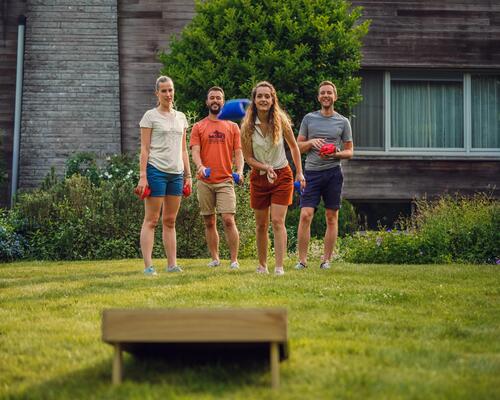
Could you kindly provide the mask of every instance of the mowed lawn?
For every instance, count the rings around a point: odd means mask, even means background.
[[[254,261],[245,259],[239,272],[229,271],[227,262],[216,270],[205,267],[207,260],[180,260],[185,272],[178,274],[161,273],[157,278],[144,278],[140,259],[90,262],[26,262],[0,265],[0,398],[64,399],[330,399],[500,399],[500,270],[499,266],[443,265],[414,266],[334,264],[333,270],[321,271],[314,262],[306,271],[293,271],[290,259],[286,275],[281,277],[256,275]],[[277,393],[269,389],[270,375],[265,360],[250,365],[226,363],[200,364],[155,360],[147,362],[125,356],[125,382],[119,387],[110,386],[112,347],[101,342],[101,315],[104,308],[277,307],[288,308],[290,358],[281,364],[281,387]]]

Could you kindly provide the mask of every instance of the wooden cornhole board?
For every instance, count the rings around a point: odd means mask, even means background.
[[[226,344],[236,349],[254,345],[268,346],[269,351],[271,374],[271,384],[273,388],[279,388],[279,361],[288,358],[287,323],[287,309],[271,309],[112,309],[104,310],[102,324],[102,340],[114,346],[114,355],[112,371],[112,384],[119,384],[122,380],[123,371],[122,350],[133,353],[145,347],[153,348],[167,345],[220,346]]]

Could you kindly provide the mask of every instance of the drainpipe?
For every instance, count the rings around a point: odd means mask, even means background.
[[[13,149],[12,162],[12,173],[11,188],[10,205],[13,206],[18,184],[19,165],[20,143],[21,119],[22,103],[23,81],[24,49],[25,34],[26,16],[20,15],[18,21],[18,36],[16,76],[15,112],[14,119]]]

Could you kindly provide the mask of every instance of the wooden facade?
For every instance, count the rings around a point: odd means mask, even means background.
[[[344,197],[354,202],[388,201],[406,201],[418,198],[434,198],[443,194],[452,194],[472,195],[478,192],[485,192],[500,197],[500,160],[472,160],[468,161],[439,159],[402,159],[364,158],[355,157],[354,159],[344,163],[343,167],[345,176],[344,185]]]
[[[362,68],[366,70],[395,71],[455,71],[466,72],[483,71],[500,73],[500,2],[481,0],[471,2],[463,0],[421,0],[417,1],[407,0],[353,0],[352,5],[363,7],[363,19],[369,19],[371,23],[368,35],[364,38]],[[426,196],[431,198],[446,193],[460,193],[468,195],[478,192],[487,192],[500,199],[500,156],[453,157],[447,156],[407,156],[377,155],[363,156],[355,153],[355,159],[344,163],[345,181],[345,198],[359,202],[409,200]]]
[[[362,68],[424,67],[429,68],[483,68],[496,69],[500,68],[500,2],[488,0],[469,1],[465,0],[376,0],[352,0],[352,5],[363,7],[364,19],[371,20],[370,30],[364,41]]]
[[[372,20],[370,30],[364,40],[362,68],[366,70],[394,70],[487,71],[491,72],[500,71],[500,2],[486,0],[471,2],[463,0],[365,0],[353,0],[351,4],[365,8],[363,18]],[[117,28],[117,58],[119,62],[119,121],[111,124],[121,130],[121,138],[115,147],[129,153],[136,153],[139,148],[139,133],[138,122],[144,112],[155,105],[154,83],[161,67],[157,57],[158,51],[168,50],[171,35],[178,35],[195,14],[194,0],[106,0],[110,10],[116,10]],[[432,197],[445,192],[460,192],[468,194],[479,191],[487,191],[500,198],[500,156],[466,158],[441,156],[425,156],[363,155],[355,151],[355,159],[345,163],[345,198],[359,201],[406,200],[425,195]],[[10,168],[12,142],[17,17],[35,4],[39,9],[45,0],[20,0],[15,2],[0,0],[4,12],[0,18],[3,48],[0,45],[0,131],[2,138],[3,159]],[[78,141],[65,141],[63,132],[48,131],[43,138],[53,138],[53,148],[64,142],[64,154],[85,149],[85,143],[94,140],[82,131]],[[75,3],[100,8],[97,0],[75,1]],[[92,24],[92,16],[80,12],[79,17]],[[68,8],[71,0],[56,0]],[[33,184],[45,176],[41,174],[30,180]],[[47,0],[47,7],[53,7],[54,0]],[[40,170],[36,168],[29,173],[35,174]],[[109,100],[103,98],[104,104],[109,104]],[[107,148],[112,149],[111,143],[106,143]]]
[[[137,0],[118,0],[118,7],[120,74],[122,143],[122,152],[134,153],[138,151],[140,144],[139,122],[145,111],[155,106],[154,86],[156,78],[162,65],[158,60],[157,55],[159,51],[167,50],[171,36],[180,33],[181,29],[194,17],[194,1],[188,0],[147,0],[138,2]]]

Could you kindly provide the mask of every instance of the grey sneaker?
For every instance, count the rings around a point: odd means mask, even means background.
[[[329,269],[331,268],[330,263],[329,261],[323,261],[320,265],[320,269]]]
[[[297,270],[301,270],[307,268],[307,265],[306,264],[301,262],[297,262],[297,263],[294,268]]]
[[[238,270],[239,268],[239,263],[236,261],[232,262],[231,261],[230,268],[232,270]]]
[[[147,276],[157,276],[157,273],[154,267],[152,266],[149,267],[144,269],[144,275]]]
[[[220,260],[213,260],[206,265],[209,267],[216,267],[220,266]]]
[[[173,266],[170,266],[166,268],[166,272],[181,272],[183,271],[181,267],[177,265]]]
[[[284,269],[283,267],[276,267],[274,271],[275,275],[280,276],[284,275],[285,274]]]
[[[260,265],[259,265],[256,270],[256,273],[261,274],[269,274],[269,272],[267,268],[268,267],[264,267]]]

